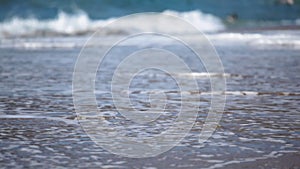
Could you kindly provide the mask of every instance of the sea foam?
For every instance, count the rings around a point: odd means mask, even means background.
[[[75,14],[69,14],[62,12],[58,13],[58,15],[55,19],[43,20],[39,20],[35,18],[28,18],[24,19],[16,17],[13,18],[0,23],[0,37],[17,37],[24,36],[28,37],[37,36],[41,36],[74,35],[91,33],[111,22],[115,21],[117,18],[111,18],[103,20],[94,20],[90,19],[88,15],[83,11],[79,11]],[[225,27],[220,19],[210,14],[205,14],[198,10],[186,12],[179,12],[168,10],[161,13],[171,15],[184,19],[193,25],[201,31],[206,32],[214,32],[219,31],[225,29]],[[132,28],[132,30],[124,30],[124,27],[120,27],[115,30],[111,31],[107,31],[106,30],[107,34],[111,34],[123,32],[131,32],[140,28]],[[171,19],[167,25],[172,26],[177,26],[172,23]],[[151,23],[157,23],[154,19]],[[134,18],[131,22],[135,22]],[[141,28],[142,28],[143,23],[141,23]],[[168,30],[167,26],[165,29]],[[181,31],[184,33],[184,30]]]

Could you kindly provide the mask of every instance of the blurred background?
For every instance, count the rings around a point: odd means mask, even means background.
[[[107,0],[93,0],[89,1],[81,0],[69,0],[63,1],[55,0],[51,1],[31,0],[26,1],[20,0],[0,0],[0,36],[5,37],[19,36],[59,34],[63,35],[78,34],[83,34],[94,30],[105,23],[110,19],[130,14],[141,12],[160,12],[171,13],[175,15],[182,16],[205,32],[209,32],[222,31],[228,29],[232,30],[257,29],[265,28],[270,29],[297,29],[300,25],[300,0],[229,0],[168,0],[164,1],[156,0],[147,0],[143,1],[137,0],[117,0],[113,1]]]

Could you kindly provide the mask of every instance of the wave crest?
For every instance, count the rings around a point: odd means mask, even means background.
[[[104,20],[91,20],[86,13],[82,11],[79,11],[75,14],[69,14],[62,12],[59,13],[56,19],[44,20],[39,20],[35,18],[31,18],[23,19],[15,17],[8,21],[0,22],[0,37],[3,37],[38,36],[69,35],[87,34],[93,32],[102,26],[106,24],[115,20],[115,18],[111,18]],[[198,10],[194,11],[186,12],[179,12],[168,10],[161,13],[172,15],[182,18],[186,20],[192,24],[201,31],[206,32],[212,32],[219,31],[225,29],[225,27],[220,19],[214,16],[209,14],[205,14]],[[116,28],[116,30],[108,30],[107,33],[111,34],[123,32],[130,32],[134,30],[122,30],[125,28]],[[170,26],[174,26],[170,21]]]

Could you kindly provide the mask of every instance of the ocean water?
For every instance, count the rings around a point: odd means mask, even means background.
[[[61,2],[57,1],[46,2],[38,1],[1,1],[0,47],[0,168],[58,168],[143,168],[148,169],[161,168],[299,168],[300,148],[300,114],[300,30],[264,29],[247,30],[252,24],[269,28],[270,25],[279,27],[286,24],[296,26],[299,22],[299,1],[295,0],[293,5],[281,4],[277,1],[213,1],[176,1],[176,3],[163,3],[159,1],[95,1],[91,3],[80,1]],[[195,65],[193,60],[186,59],[188,64],[195,66],[194,73],[188,74],[178,72],[178,76],[183,79],[195,78],[200,87],[198,92],[191,88],[181,93],[190,96],[200,93],[200,103],[191,99],[188,104],[199,104],[198,116],[192,129],[180,143],[169,151],[152,158],[135,159],[115,155],[96,145],[82,129],[75,112],[72,93],[72,82],[74,67],[78,56],[83,46],[99,51],[122,36],[145,29],[145,24],[138,27],[128,27],[129,23],[116,28],[107,30],[101,26],[113,21],[119,16],[132,13],[154,11],[183,18],[205,33],[206,37],[216,49],[224,66],[225,74],[210,74],[216,78],[225,76],[227,84],[225,109],[220,123],[211,138],[203,144],[198,143],[199,136],[210,105],[211,94],[208,74],[202,64]],[[134,78],[129,91],[132,103],[139,110],[149,109],[148,95],[153,94],[144,89],[153,87],[157,89],[155,94],[165,92],[168,99],[166,110],[158,120],[145,125],[137,124],[125,119],[116,111],[109,88],[112,74],[116,65],[122,60],[120,56],[128,51],[145,47],[160,46],[180,52],[184,51],[178,46],[159,39],[143,38],[116,49],[114,57],[108,57],[103,67],[98,69],[95,84],[95,93],[99,110],[98,118],[104,118],[108,124],[119,129],[123,135],[130,137],[151,136],[162,132],[171,126],[180,108],[179,91],[173,79],[160,72],[145,72]],[[236,31],[225,18],[231,13],[238,13],[240,22],[245,29]],[[197,45],[199,39],[194,34],[183,29],[178,29],[178,35],[189,37],[193,44]],[[93,31],[102,29],[103,34],[95,39],[98,43],[85,45]],[[167,32],[175,24],[170,19],[162,31]],[[141,17],[130,21],[143,23]],[[188,53],[183,53],[186,58],[190,57]],[[153,26],[153,31],[161,28]],[[252,13],[254,8],[258,13]]]
[[[297,0],[292,0],[292,3],[284,3],[283,0],[254,0],[250,1],[246,0],[237,1],[233,0],[214,0],[192,1],[194,0],[152,1],[148,0],[144,1],[133,0],[119,1],[108,1],[104,0],[96,1],[60,1],[28,1],[14,0],[10,1],[0,1],[0,37],[33,36],[39,35],[43,36],[85,34],[90,33],[102,26],[112,21],[118,17],[135,13],[146,12],[155,12],[168,13],[185,18],[203,32],[213,32],[225,30],[228,28],[253,28],[269,26],[300,26],[300,2]]]
[[[195,125],[187,136],[175,147],[167,152],[155,157],[136,160],[112,154],[98,146],[85,134],[78,123],[74,108],[72,96],[72,76],[76,60],[82,46],[88,37],[28,38],[2,40],[1,47],[0,78],[1,82],[0,97],[0,134],[1,166],[5,168],[16,167],[80,167],[123,168],[176,168],[239,168],[243,167],[280,168],[297,168],[299,164],[299,129],[300,119],[299,112],[300,90],[299,82],[300,46],[299,31],[268,31],[252,33],[224,33],[212,34],[207,36],[216,47],[224,66],[227,80],[226,105],[220,124],[211,138],[203,144],[198,143],[198,137],[200,132],[210,104],[210,84],[204,68],[199,66],[199,72],[191,75],[182,73],[181,78],[195,77],[200,85],[200,107]],[[145,99],[149,93],[144,90],[152,84],[166,92],[170,103],[165,114],[156,121],[148,125],[139,125],[125,119],[116,111],[111,96],[106,87],[110,80],[110,74],[113,70],[113,65],[121,61],[116,59],[108,59],[105,68],[97,74],[96,86],[96,94],[100,117],[104,117],[109,124],[117,126],[126,136],[135,137],[141,135],[149,137],[154,134],[158,134],[169,127],[176,116],[176,110],[180,108],[180,101],[178,101],[178,89],[172,87],[172,80],[162,75],[145,74],[137,77],[133,80],[131,93],[132,103],[140,110],[147,109],[149,104]],[[140,43],[122,47],[116,54],[139,47]],[[113,41],[116,36],[109,36],[105,35],[99,39],[106,42]],[[196,91],[183,91],[187,95],[191,95]],[[98,50],[101,46],[89,46]],[[176,46],[172,46],[176,50],[182,50]],[[199,104],[191,100],[191,104]]]

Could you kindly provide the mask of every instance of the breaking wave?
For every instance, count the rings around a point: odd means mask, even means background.
[[[15,17],[9,20],[4,21],[0,23],[0,37],[18,37],[45,36],[54,36],[61,35],[65,36],[72,35],[78,35],[87,34],[93,32],[102,26],[106,24],[115,20],[117,18],[111,18],[100,20],[94,20],[90,19],[88,15],[83,11],[79,11],[75,14],[68,14],[64,12],[60,12],[55,19],[41,20],[34,18],[30,18],[22,19],[24,18]],[[192,24],[196,27],[201,31],[206,32],[214,32],[219,31],[225,29],[224,25],[220,19],[210,14],[205,14],[198,10],[186,12],[179,12],[168,10],[161,13],[177,16],[184,19]],[[119,28],[118,32],[114,30],[110,31],[107,31],[107,34],[113,34],[122,32],[129,32],[133,30],[121,30],[124,28]],[[172,21],[167,25],[173,26]]]

